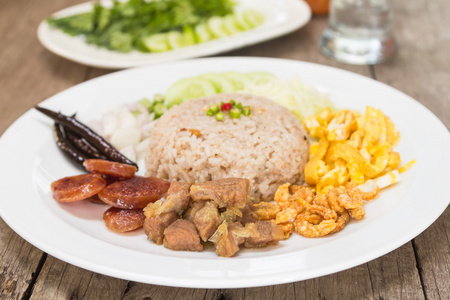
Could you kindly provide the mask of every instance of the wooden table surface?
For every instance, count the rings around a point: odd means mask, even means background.
[[[57,259],[36,248],[25,241],[0,220],[1,288],[0,299],[268,299],[450,299],[450,209],[447,209],[438,220],[416,238],[397,249],[375,260],[335,274],[293,283],[255,288],[235,289],[192,289],[167,287],[122,280],[84,270]],[[430,109],[449,128],[450,121],[450,0],[410,0],[396,2],[396,15],[395,30],[399,47],[398,55],[388,63],[372,66],[353,66],[335,62],[321,55],[317,46],[319,38],[328,21],[326,17],[316,17],[306,26],[290,34],[261,44],[222,54],[224,56],[252,56],[285,58],[328,65],[358,73],[387,84],[409,95]],[[52,54],[39,43],[36,36],[36,29],[39,22],[51,13],[84,0],[50,0],[46,1],[0,0],[0,101],[0,135],[20,116],[35,105],[56,93],[87,80],[113,71],[83,66]]]

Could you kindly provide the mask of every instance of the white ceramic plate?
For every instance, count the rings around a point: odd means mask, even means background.
[[[229,51],[261,42],[272,39],[296,30],[308,23],[311,17],[311,10],[305,2],[300,0],[237,0],[236,12],[248,8],[255,8],[265,14],[265,23],[254,29],[220,39],[208,42],[161,53],[144,53],[136,51],[125,53],[111,51],[91,45],[86,44],[81,37],[71,37],[56,29],[50,27],[45,20],[41,22],[38,28],[38,37],[41,43],[50,51],[67,59],[83,64],[96,67],[112,69],[117,69],[133,67],[216,54]],[[91,10],[92,2],[89,2],[70,7],[55,13],[54,16],[61,17],[75,14]]]
[[[397,149],[405,162],[416,158],[417,164],[402,176],[401,182],[383,191],[377,199],[366,204],[366,217],[360,221],[353,221],[341,232],[324,238],[310,239],[296,235],[274,247],[240,251],[234,258],[220,258],[211,250],[198,253],[171,251],[147,241],[143,231],[126,234],[117,234],[106,230],[102,220],[104,206],[87,203],[59,204],[51,197],[50,182],[60,178],[81,173],[61,153],[53,141],[51,120],[34,110],[30,110],[15,122],[0,139],[0,164],[5,171],[0,178],[0,210],[1,216],[10,227],[33,245],[64,261],[89,270],[120,278],[146,283],[182,287],[211,288],[237,288],[287,283],[325,275],[353,267],[381,256],[411,240],[435,221],[448,205],[450,197],[449,175],[450,163],[450,135],[444,125],[426,108],[408,96],[390,87],[368,78],[342,70],[314,64],[287,60],[260,58],[228,58],[224,57],[190,60],[121,71],[88,81],[59,93],[43,102],[42,106],[67,114],[76,113],[80,120],[85,122],[100,118],[102,112],[112,105],[134,101],[162,92],[177,79],[213,71],[267,71],[287,80],[297,76],[305,83],[313,85],[325,92],[329,92],[331,99],[338,107],[364,110],[367,104],[378,108],[391,117],[402,135]]]

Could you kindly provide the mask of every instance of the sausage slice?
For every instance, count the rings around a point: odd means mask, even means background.
[[[138,169],[134,166],[126,164],[109,161],[101,159],[88,159],[83,162],[83,166],[87,169],[86,170],[92,173],[98,173],[115,177],[130,178],[134,176],[137,170]]]
[[[168,181],[153,177],[146,177],[136,176],[129,179],[121,181],[118,181],[107,186],[98,194],[99,198],[106,203],[114,207],[125,209],[143,209],[149,202],[154,202],[162,197],[167,191],[170,185]]]
[[[127,232],[135,230],[140,228],[144,226],[145,217],[144,213],[142,209],[121,209],[112,207],[104,212],[103,217],[106,227],[111,230],[117,232]]]
[[[60,202],[73,202],[83,200],[93,196],[106,187],[106,181],[102,178],[100,174],[81,174],[83,175],[72,176],[63,178],[55,181],[51,183],[51,190],[52,190],[54,199]]]

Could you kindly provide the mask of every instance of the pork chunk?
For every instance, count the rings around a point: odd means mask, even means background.
[[[191,202],[190,205],[183,215],[183,219],[190,220],[188,221],[193,221],[193,219],[197,212],[204,207],[204,206],[207,201],[200,201],[198,202]]]
[[[239,251],[239,245],[245,241],[245,238],[240,234],[244,229],[240,222],[231,223],[227,224],[227,230],[219,237],[215,243],[215,251],[218,256],[225,257],[231,257],[235,255],[235,253]]]
[[[172,250],[189,251],[199,251],[203,250],[203,246],[200,242],[200,238],[196,229],[193,223],[187,220],[182,219],[178,219],[170,225],[164,230],[164,238],[163,243],[165,247]]]
[[[258,221],[254,223],[248,223],[245,227],[251,230],[249,232],[249,237],[246,238],[243,246],[246,248],[262,248],[271,245],[275,245],[279,241],[284,239],[284,234],[282,226],[273,223],[269,221]]]
[[[216,230],[220,223],[220,215],[217,206],[218,205],[211,201],[206,201],[205,205],[201,209],[197,211],[193,218],[193,222],[197,229],[202,240],[206,242]]]
[[[246,204],[247,196],[249,192],[249,180],[244,178],[225,178],[227,179],[222,179],[199,183],[191,186],[190,191],[191,196],[194,201],[209,200],[214,200],[220,208],[225,207],[230,207],[243,208]]]
[[[169,190],[168,188],[166,199],[162,205],[155,211],[155,214],[159,214],[174,211],[180,215],[188,208],[189,204],[189,192],[190,184],[175,181],[170,184]]]
[[[171,224],[176,221],[179,217],[176,212],[167,212],[169,213],[164,213],[150,217],[145,219],[143,229],[149,240],[151,240],[160,246],[163,242],[164,234],[164,230]]]

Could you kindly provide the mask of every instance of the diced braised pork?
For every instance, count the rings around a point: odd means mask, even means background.
[[[239,251],[239,245],[245,241],[245,238],[240,234],[244,229],[240,222],[230,223],[225,223],[219,225],[223,227],[218,233],[218,234],[214,240],[215,247],[215,251],[218,256],[225,257],[232,257],[235,253]]]
[[[200,238],[196,229],[193,223],[187,220],[182,219],[178,219],[170,225],[164,230],[164,238],[163,242],[165,247],[172,250],[191,251],[199,251],[203,250],[203,246],[200,241]]]
[[[256,221],[258,222],[246,224],[245,228],[251,229],[249,233],[249,237],[246,238],[243,246],[246,248],[261,248],[277,244],[279,241],[284,239],[284,234],[282,226],[273,223],[269,221]]]
[[[144,210],[147,217],[144,223],[144,230],[148,237],[148,239],[153,241],[159,245],[163,243],[164,235],[164,230],[172,223],[177,220],[182,213],[186,210],[189,204],[189,189],[190,185],[182,182],[172,182],[167,192],[166,200],[163,203],[160,199],[154,203],[149,204]]]
[[[183,215],[183,219],[190,220],[188,221],[193,221],[193,219],[197,212],[205,206],[206,201],[200,201],[196,202],[191,202],[190,205]]]
[[[220,223],[220,216],[216,202],[209,201],[205,201],[205,205],[199,210],[197,212],[193,217],[193,223],[196,227],[202,240],[206,242],[216,230]]]
[[[191,198],[195,201],[208,200],[212,200],[217,203],[220,208],[225,207],[230,207],[243,208],[246,204],[247,196],[249,192],[249,180],[244,178],[228,178],[199,183],[191,186],[190,191]]]
[[[156,215],[162,213],[174,211],[180,215],[188,208],[189,204],[189,192],[190,184],[175,181],[170,184],[169,190],[168,188],[166,199],[164,202],[155,212]]]
[[[144,222],[144,226],[143,228],[149,240],[151,240],[160,246],[163,242],[165,229],[179,218],[178,214],[175,212],[168,212],[164,213],[150,217],[147,217]]]

